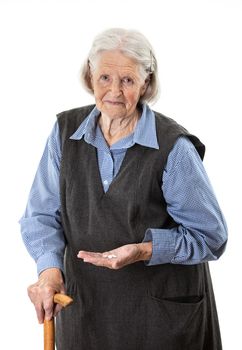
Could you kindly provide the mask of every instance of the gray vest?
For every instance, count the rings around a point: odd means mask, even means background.
[[[161,193],[162,175],[168,156],[178,137],[184,134],[191,139],[202,159],[205,151],[204,145],[194,136],[173,120],[155,112],[157,136],[160,149],[158,150],[136,144],[128,149],[119,172],[105,194],[103,189],[98,166],[96,148],[88,144],[82,139],[77,141],[68,139],[95,106],[88,106],[61,113],[58,117],[61,137],[62,153],[60,180],[61,209],[62,223],[67,243],[65,259],[65,272],[67,292],[72,295],[75,301],[73,305],[61,312],[57,319],[57,341],[58,349],[89,350],[159,350],[204,350],[221,349],[221,343],[217,316],[209,270],[207,263],[187,266],[170,264],[147,267],[142,261],[115,271],[85,263],[76,257],[78,250],[101,252],[110,250],[126,244],[142,242],[147,228],[171,228],[177,225],[167,212],[166,203]]]

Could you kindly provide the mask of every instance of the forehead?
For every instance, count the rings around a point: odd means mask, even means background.
[[[99,54],[99,55],[96,68],[99,70],[106,69],[108,69],[116,71],[126,71],[137,74],[139,71],[139,66],[137,62],[133,59],[125,55],[121,52],[117,50],[118,51],[105,51]]]

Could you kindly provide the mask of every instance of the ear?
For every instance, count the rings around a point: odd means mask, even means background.
[[[141,95],[142,97],[145,93],[149,85],[150,81],[150,77],[149,77],[145,80],[144,84],[141,89]]]
[[[90,63],[88,60],[88,68],[87,75],[89,82],[90,87],[93,89],[93,76],[90,65]]]
[[[92,90],[94,90],[94,87],[93,84],[94,86],[93,81],[93,76],[91,72],[89,70],[89,83]]]

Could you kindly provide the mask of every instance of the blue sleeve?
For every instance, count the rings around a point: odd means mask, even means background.
[[[144,242],[152,241],[152,257],[145,265],[153,265],[169,263],[180,264],[195,264],[218,259],[224,251],[227,240],[227,227],[202,162],[195,148],[188,138],[180,137],[170,153],[168,159],[163,175],[163,180],[162,191],[167,204],[167,211],[177,224],[177,227],[170,229],[158,229],[150,228],[145,232]]]
[[[59,178],[59,172],[61,155],[58,123],[56,122],[52,131],[48,139],[33,182],[30,192],[26,209],[24,214],[20,220],[22,238],[28,251],[37,263],[37,270],[38,274],[44,270],[51,267],[56,267],[63,270],[63,258],[65,246],[65,241],[62,228],[60,214]]]

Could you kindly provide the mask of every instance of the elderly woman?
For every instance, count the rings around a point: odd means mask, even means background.
[[[205,149],[199,139],[173,120],[150,109],[147,103],[155,100],[158,91],[157,63],[152,47],[145,37],[138,32],[121,29],[109,29],[96,37],[82,71],[83,82],[95,98],[95,105],[73,109],[60,113],[49,138],[34,181],[25,213],[21,220],[22,237],[29,252],[37,262],[39,280],[28,288],[29,296],[35,307],[39,323],[57,314],[57,350],[161,350],[217,350],[222,348],[218,321],[208,261],[218,259],[224,251],[227,239],[226,225],[202,163]],[[74,303],[65,310],[53,306],[53,295],[57,292],[66,292],[73,297]]]

